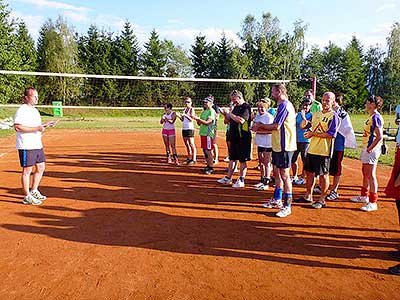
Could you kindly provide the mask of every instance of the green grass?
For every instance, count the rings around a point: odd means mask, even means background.
[[[131,110],[87,109],[67,109],[63,109],[64,116],[60,118],[60,121],[53,130],[62,129],[102,130],[100,131],[117,130],[138,130],[161,129],[159,122],[162,110]],[[380,163],[388,165],[393,165],[395,146],[395,142],[387,141],[387,147],[388,149],[387,154],[380,157]],[[362,133],[363,129],[364,123],[367,118],[367,114],[359,114],[355,115],[350,115],[355,132]],[[358,149],[354,150],[350,149],[345,149],[345,156],[359,159],[362,144],[361,137],[357,137]],[[14,115],[17,108],[8,108],[0,107],[0,119],[6,118]],[[42,116],[43,122],[54,120],[51,108],[40,109]],[[393,115],[383,115],[386,128],[390,124],[391,127],[395,127]],[[12,129],[0,130],[0,138],[6,137],[14,134],[16,132]],[[177,128],[181,128],[181,122],[177,121]],[[222,121],[219,121],[219,127],[224,128]],[[393,130],[389,133],[394,134]]]

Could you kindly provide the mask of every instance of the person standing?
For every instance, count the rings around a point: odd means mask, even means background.
[[[204,109],[199,118],[197,115],[193,117],[196,121],[200,128],[199,132],[201,140],[201,147],[203,150],[207,165],[202,171],[204,173],[208,175],[214,173],[212,149],[213,149],[213,139],[215,134],[215,130],[216,114],[212,106],[214,101],[213,97],[206,97],[203,101]]]
[[[394,165],[391,174],[391,176],[385,189],[385,193],[387,197],[393,198],[395,199],[398,217],[400,223],[400,136],[398,133],[396,136],[396,149]],[[396,275],[400,275],[400,264],[396,265],[388,268],[388,271],[392,274]],[[393,259],[400,260],[400,250],[396,250],[398,251],[392,251],[388,253]],[[395,123],[400,126],[400,108],[398,111],[396,107],[396,114]]]
[[[277,102],[277,111],[274,120],[272,124],[265,125],[258,123],[253,126],[253,130],[263,129],[272,131],[272,163],[274,167],[275,184],[274,195],[272,199],[268,202],[263,204],[263,207],[268,208],[273,208],[277,207],[281,210],[275,215],[279,217],[285,217],[291,215],[292,189],[292,185],[290,177],[290,168],[292,159],[294,152],[297,148],[296,141],[296,112],[291,102],[289,101],[285,85],[281,84],[276,84],[272,86],[271,95]],[[281,202],[283,197],[284,203]]]
[[[272,155],[272,143],[271,132],[263,130],[259,130],[255,132],[254,144],[258,147],[257,148],[258,157],[260,169],[260,182],[257,184],[255,186],[257,190],[264,190],[268,189],[271,179],[272,163],[271,165]],[[258,112],[254,118],[253,123],[270,124],[273,122],[274,117],[268,112],[271,102],[272,101],[268,98],[258,100],[257,107]]]
[[[344,155],[344,151],[345,147],[356,148],[357,146],[354,132],[351,121],[348,114],[341,105],[343,98],[341,95],[337,95],[334,102],[332,107],[338,116],[340,121],[340,123],[334,144],[334,148],[332,157],[330,161],[329,173],[333,178],[333,185],[330,192],[325,199],[331,201],[339,199],[339,195],[338,191],[339,183],[342,172],[342,163]]]
[[[331,92],[324,92],[322,99],[322,112],[313,112],[311,123],[311,130],[305,132],[304,137],[310,139],[310,144],[306,158],[304,168],[306,172],[307,189],[305,197],[300,198],[297,202],[308,202],[312,203],[312,207],[318,209],[322,208],[326,206],[325,199],[329,184],[329,172],[330,160],[332,156],[334,140],[336,136],[340,124],[339,117],[332,109],[332,105],[335,100],[335,95]],[[319,179],[321,187],[321,194],[319,200],[314,202],[312,196],[316,176],[319,176]],[[305,127],[308,122],[305,117],[305,112],[302,111],[303,117],[302,127]]]
[[[376,211],[378,207],[377,203],[378,197],[377,193],[378,189],[378,184],[376,174],[377,163],[381,154],[381,148],[383,137],[383,127],[384,123],[382,117],[378,111],[383,106],[383,99],[379,96],[370,96],[365,103],[366,112],[369,114],[369,118],[365,121],[363,136],[363,148],[361,151],[360,159],[362,163],[362,168],[363,180],[360,194],[350,199],[351,201],[361,203],[367,203],[360,209],[367,212]]]
[[[194,139],[194,124],[193,120],[195,115],[195,110],[192,106],[192,101],[190,97],[186,97],[184,101],[185,107],[182,113],[178,116],[182,122],[182,134],[183,140],[187,150],[187,159],[184,163],[188,165],[192,165],[196,163],[196,157],[197,153],[195,144]]]
[[[311,104],[310,110],[313,114],[313,112],[317,112],[322,110],[322,104],[318,101],[315,98],[315,96],[312,89],[310,89],[305,91],[304,96],[305,98],[310,100]]]
[[[171,102],[164,105],[164,113],[160,120],[160,124],[163,124],[162,135],[166,150],[167,159],[167,163],[175,162],[175,165],[179,165],[179,162],[176,149],[176,142],[175,123],[177,115],[173,110],[172,112],[172,106]],[[173,162],[170,155],[170,154],[170,146],[173,154]]]
[[[232,187],[237,188],[242,188],[246,185],[244,181],[247,171],[247,163],[251,158],[251,142],[252,138],[250,130],[251,120],[251,106],[245,101],[241,92],[235,89],[231,94],[231,99],[234,105],[232,112],[228,109],[221,109],[221,112],[229,121],[230,146],[228,150],[229,152],[229,165],[227,175],[216,182],[223,184],[231,184],[235,161],[239,161],[240,165],[240,176],[234,184],[232,184]]]
[[[294,153],[292,160],[291,167],[293,178],[292,183],[296,185],[303,185],[305,182],[304,170],[304,166],[305,158],[307,154],[310,142],[310,140],[304,137],[304,133],[308,130],[306,128],[302,128],[301,124],[303,120],[302,113],[302,109],[305,113],[305,117],[309,124],[311,124],[312,114],[310,110],[311,105],[311,101],[307,98],[302,101],[300,112],[297,113],[296,118],[296,131],[297,145],[297,149]],[[302,161],[303,169],[299,178],[298,171],[299,167],[298,165],[298,161],[299,153]]]
[[[40,113],[35,107],[38,102],[38,93],[36,89],[32,87],[25,88],[23,105],[19,107],[14,117],[14,127],[16,131],[16,147],[18,151],[20,163],[22,170],[22,174],[21,181],[24,194],[23,204],[40,205],[47,197],[41,194],[39,190],[39,186],[45,170],[45,155],[42,142],[42,132],[44,132],[47,127],[54,126],[56,122],[53,121],[42,124]],[[32,186],[30,190],[30,177],[32,174]]]

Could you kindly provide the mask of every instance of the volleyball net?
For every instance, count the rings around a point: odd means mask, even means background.
[[[0,70],[0,104],[16,104],[21,102],[25,87],[34,86],[39,92],[40,104],[49,105],[56,101],[61,102],[64,107],[84,106],[95,107],[144,107],[148,108],[161,106],[165,103],[171,103],[175,105],[182,105],[184,97],[190,97],[196,105],[200,104],[203,99],[209,95],[213,95],[216,103],[223,106],[230,102],[230,94],[232,90],[240,90],[243,94],[246,101],[250,103],[255,103],[261,98],[269,96],[271,84],[278,83],[288,83],[289,80],[228,79],[184,78],[158,77],[78,74],[12,71]]]

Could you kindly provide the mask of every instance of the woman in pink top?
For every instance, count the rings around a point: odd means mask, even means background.
[[[175,162],[175,165],[179,165],[178,157],[176,150],[176,141],[175,126],[174,124],[176,120],[176,113],[172,111],[172,105],[173,104],[169,103],[164,105],[164,113],[161,118],[160,124],[163,124],[162,135],[166,150],[167,159],[167,163]],[[170,145],[172,149],[172,160],[171,158]]]

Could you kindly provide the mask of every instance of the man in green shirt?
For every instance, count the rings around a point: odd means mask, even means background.
[[[213,145],[213,140],[215,136],[216,113],[212,107],[214,101],[213,97],[208,97],[203,100],[204,110],[199,117],[195,116],[194,118],[200,127],[199,133],[201,140],[201,147],[203,150],[207,164],[207,165],[202,171],[208,175],[214,173],[213,164],[213,157],[212,153]]]
[[[307,100],[308,98],[311,102],[310,112],[312,113],[322,111],[322,104],[316,100],[315,99],[313,92],[313,90],[309,89],[310,90],[306,90],[304,95]]]

